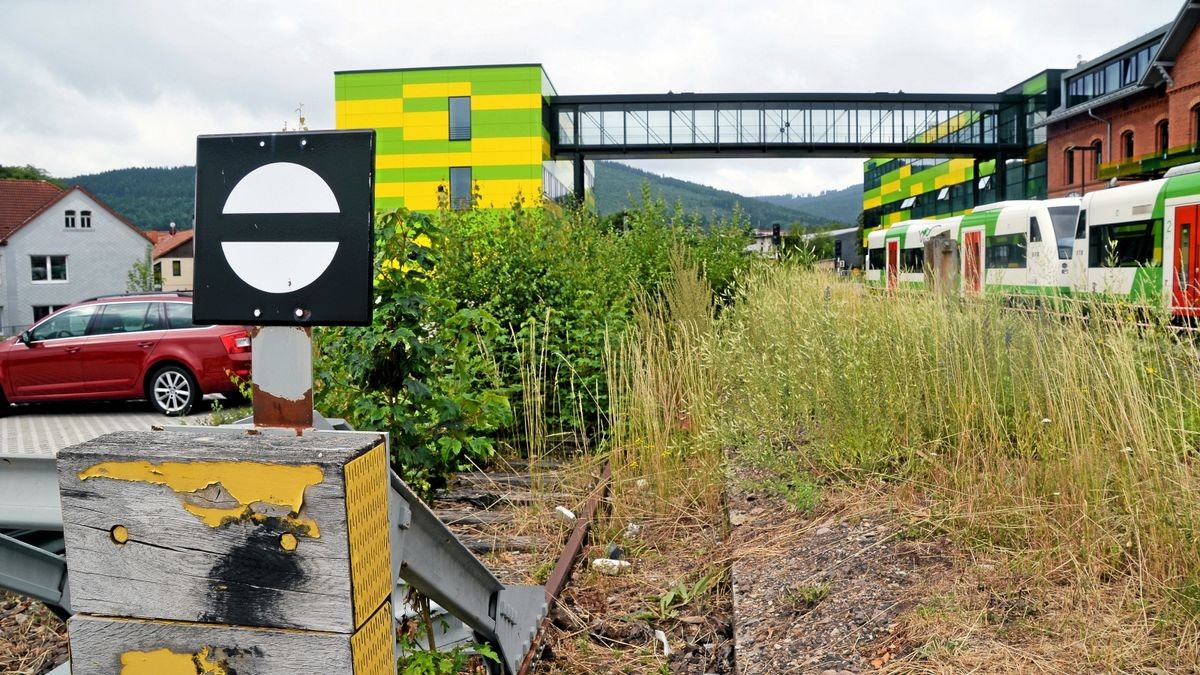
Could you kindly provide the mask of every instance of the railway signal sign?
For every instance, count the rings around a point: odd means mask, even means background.
[[[368,131],[310,131],[235,135],[201,136],[197,138],[194,321],[200,323],[270,325],[366,325],[372,321],[373,201],[375,131]]]

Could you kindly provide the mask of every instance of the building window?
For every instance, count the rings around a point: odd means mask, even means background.
[[[468,167],[450,167],[450,208],[456,210],[469,209],[472,205],[472,169]]]
[[[162,262],[161,261],[154,263],[153,267],[154,283],[156,288],[161,288],[163,276],[162,271]]]
[[[1134,135],[1132,130],[1124,132],[1121,136],[1122,150],[1122,160],[1131,160],[1134,156]]]
[[[80,220],[79,224],[80,228],[91,228],[91,211],[85,210],[80,212]]]
[[[1200,146],[1200,104],[1192,109],[1193,137],[1193,146]]]
[[[471,109],[469,96],[462,97],[449,97],[449,140],[471,140]]]
[[[64,224],[66,228],[74,228],[76,225],[76,212],[73,210],[66,210],[64,217]]]
[[[67,256],[42,256],[31,256],[31,281],[36,282],[67,282]]]
[[[41,305],[37,306],[32,306],[33,314],[33,321],[36,323],[53,312],[63,308],[64,305]]]
[[[1156,150],[1160,155],[1165,157],[1169,149],[1169,121],[1163,120],[1156,125]]]
[[[1073,185],[1075,181],[1075,152],[1073,148],[1065,151],[1064,163],[1065,173],[1064,171],[1066,185]]]
[[[1102,142],[1099,140],[1095,140],[1091,145],[1091,152],[1093,157],[1092,166],[1092,179],[1094,180],[1099,178],[1099,169],[1102,163]]]
[[[177,260],[172,260],[172,277],[181,277],[181,261]]]

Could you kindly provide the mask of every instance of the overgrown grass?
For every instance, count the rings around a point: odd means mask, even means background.
[[[736,301],[718,317],[695,272],[678,262],[662,303],[640,309],[635,334],[610,351],[611,443],[619,492],[644,479],[661,510],[718,511],[723,450],[731,448],[750,456],[793,456],[798,469],[820,481],[901,480],[933,501],[935,515],[961,542],[1022,558],[1052,581],[1087,589],[1115,581],[1134,584],[1142,618],[1194,660],[1200,606],[1200,472],[1196,467],[1200,426],[1200,355],[1195,344],[1159,327],[1133,325],[1128,307],[1092,307],[1087,320],[1077,308],[1055,314],[1009,311],[993,300],[965,301],[928,294],[876,295],[854,282],[787,266],[754,271],[740,281]]]

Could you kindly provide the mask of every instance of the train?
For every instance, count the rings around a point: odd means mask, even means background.
[[[1052,295],[1127,299],[1134,304],[1168,311],[1177,317],[1200,317],[1200,166],[1200,162],[1171,168],[1163,178],[1091,192],[1081,197],[997,202],[977,207],[969,214],[937,220],[907,220],[868,234],[865,276],[866,284],[889,289],[925,286],[933,277],[949,280],[961,294]],[[927,252],[954,251],[944,258],[926,260]]]

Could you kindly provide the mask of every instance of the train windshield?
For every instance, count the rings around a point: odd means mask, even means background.
[[[1074,240],[1075,227],[1079,210],[1079,206],[1057,206],[1048,208],[1054,231],[1058,249],[1059,258],[1065,260],[1070,259],[1072,255]]]

